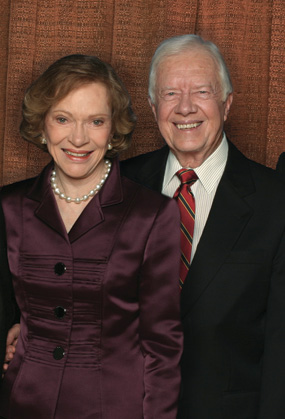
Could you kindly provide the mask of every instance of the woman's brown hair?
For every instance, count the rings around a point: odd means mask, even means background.
[[[65,97],[73,90],[83,85],[96,82],[105,85],[109,94],[110,105],[112,110],[112,125],[113,137],[111,141],[113,148],[106,153],[106,157],[112,157],[118,153],[128,148],[130,144],[131,136],[133,130],[135,126],[136,118],[132,110],[131,105],[130,97],[126,89],[112,67],[95,56],[90,56],[77,54],[63,57],[55,62],[35,80],[27,90],[24,97],[22,111],[23,118],[20,127],[20,132],[23,138],[28,141],[33,143],[42,149],[48,151],[46,145],[42,144],[42,135],[44,128],[44,123],[45,117],[50,108]]]

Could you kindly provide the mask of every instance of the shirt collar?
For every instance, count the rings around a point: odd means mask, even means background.
[[[227,159],[228,151],[228,143],[224,132],[221,144],[218,147],[199,167],[195,168],[195,171],[201,183],[207,192],[207,193],[211,193],[217,183],[220,179],[224,171]],[[181,164],[179,162],[173,153],[170,151],[167,161],[165,171],[164,181],[164,185],[168,185],[173,179],[176,176],[176,172],[182,168]]]

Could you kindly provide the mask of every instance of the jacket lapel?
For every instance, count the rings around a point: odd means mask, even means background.
[[[253,193],[255,189],[247,161],[247,159],[230,143],[228,161],[223,175],[217,190],[209,216],[194,257],[181,293],[181,314],[183,318],[191,309],[211,282],[229,254],[248,222],[253,212],[247,203],[245,197]]]
[[[54,194],[50,186],[50,179],[51,173],[53,166],[52,162],[45,167],[39,176],[35,178],[32,182],[31,188],[27,192],[27,197],[31,202],[35,209],[34,212],[35,216],[66,239],[67,239],[67,235],[66,230],[63,223],[58,210],[55,199]]]
[[[112,168],[109,175],[107,180],[103,187],[100,191],[85,208],[84,210],[72,228],[69,233],[69,238],[71,242],[75,241],[80,237],[99,224],[104,221],[104,208],[113,205],[120,203],[123,199],[123,195],[118,160],[114,159],[112,162]]]

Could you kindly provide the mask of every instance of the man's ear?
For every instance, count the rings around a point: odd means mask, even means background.
[[[233,93],[230,93],[227,98],[225,104],[224,117],[224,121],[226,121],[233,101]]]
[[[150,97],[148,97],[148,101],[154,115],[156,122],[157,120],[157,116],[156,107],[154,103],[152,102]]]

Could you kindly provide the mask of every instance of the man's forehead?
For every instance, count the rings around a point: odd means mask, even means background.
[[[183,62],[196,62],[200,60],[202,60],[211,64],[215,65],[215,60],[213,56],[208,50],[196,48],[192,49],[180,51],[181,52],[174,53],[161,57],[158,67],[167,63],[178,63],[176,64]]]
[[[187,72],[204,71],[216,73],[217,69],[217,64],[213,57],[208,53],[201,51],[192,51],[174,55],[166,56],[162,58],[157,68],[157,75],[163,73],[164,78],[168,74],[174,74],[181,77]]]
[[[199,85],[203,85],[207,84],[212,85],[217,83],[218,77],[217,65],[213,59],[209,54],[197,54],[194,56],[184,53],[185,54],[174,55],[164,58],[160,63],[157,70],[157,81],[161,88],[174,87],[171,85],[175,82],[189,83]]]

